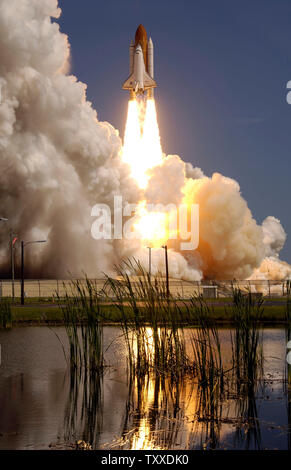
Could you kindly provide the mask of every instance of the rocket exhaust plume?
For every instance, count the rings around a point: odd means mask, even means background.
[[[149,178],[148,171],[152,168],[162,163],[163,158],[160,139],[155,103],[154,99],[147,100],[145,114],[143,118],[139,118],[142,114],[139,108],[144,106],[143,102],[139,102],[135,99],[128,102],[128,111],[122,156],[123,161],[130,165],[132,177],[136,180],[141,189],[145,189]]]
[[[123,146],[118,132],[109,123],[98,121],[97,113],[86,99],[86,86],[68,74],[70,51],[68,39],[51,19],[61,15],[57,0],[0,0],[0,83],[1,91],[0,116],[0,215],[9,219],[9,225],[21,240],[46,239],[47,243],[36,246],[30,251],[26,264],[28,277],[68,277],[69,271],[74,277],[86,272],[89,277],[97,277],[103,272],[112,272],[114,266],[125,257],[134,256],[147,266],[149,242],[154,248],[152,252],[152,273],[164,270],[164,253],[159,247],[166,241],[169,247],[169,262],[170,276],[183,279],[220,278],[290,278],[291,267],[279,260],[279,252],[284,244],[286,235],[279,221],[273,217],[268,217],[261,226],[256,223],[246,202],[242,197],[238,183],[217,173],[209,177],[176,155],[163,155],[161,145],[153,91],[157,84],[153,75],[153,45],[140,27],[130,49],[130,74],[123,87],[131,92]],[[120,194],[127,203],[139,203],[137,223],[143,239],[135,241],[105,239],[96,241],[91,236],[91,207],[97,203],[107,204],[114,211],[113,199]],[[146,204],[199,204],[200,231],[199,248],[193,251],[180,251],[173,241],[167,240],[169,234],[165,231],[165,213],[150,214],[146,209]],[[8,241],[8,234],[3,227],[0,233],[0,264],[6,267],[6,275],[10,276]],[[141,109],[143,96],[147,98],[143,115]]]
[[[123,88],[130,91],[130,100],[128,104],[128,113],[125,131],[123,151],[123,161],[129,164],[131,168],[131,173],[143,190],[146,186],[148,181],[147,171],[152,168],[162,163],[162,152],[155,103],[153,96],[152,89],[157,86],[153,78],[154,65],[153,48],[152,39],[148,43],[146,29],[140,24],[135,35],[135,43],[131,42],[129,53],[129,65],[130,77],[123,83]],[[147,101],[136,100],[136,95],[143,96],[147,90]],[[145,105],[145,114],[143,111]]]

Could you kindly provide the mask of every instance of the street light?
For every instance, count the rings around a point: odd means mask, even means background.
[[[21,241],[21,305],[24,305],[24,247],[28,245],[28,244],[39,243],[43,243],[47,241],[45,240],[35,240],[37,241],[32,241],[24,242],[26,241]]]
[[[8,219],[3,217],[0,217],[0,222],[2,221],[5,222],[3,221],[8,221]],[[1,297],[2,294],[2,290],[1,288],[0,295]]]
[[[10,249],[11,267],[11,271],[12,289],[12,299],[14,300],[15,295],[14,282],[15,273],[14,270],[14,245],[18,238],[16,236],[17,234],[12,231],[14,230],[10,229]]]
[[[166,284],[167,296],[168,300],[170,295],[169,284],[169,280],[168,263],[168,258],[167,245],[161,247],[165,249],[165,257],[166,273]]]

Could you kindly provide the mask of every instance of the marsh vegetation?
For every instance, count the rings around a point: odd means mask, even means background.
[[[262,448],[267,445],[266,434],[277,432],[275,423],[268,425],[272,430],[267,430],[259,407],[260,401],[271,407],[269,397],[282,386],[282,393],[290,406],[287,376],[273,375],[278,359],[269,356],[263,348],[265,340],[261,319],[264,311],[264,301],[250,293],[240,291],[234,283],[232,291],[233,301],[226,306],[234,320],[230,328],[219,326],[213,313],[214,306],[200,296],[193,296],[190,300],[176,299],[167,294],[165,279],[160,276],[149,276],[139,263],[126,262],[118,268],[118,278],[108,277],[103,290],[98,290],[93,282],[87,279],[72,282],[65,298],[59,298],[64,327],[46,329],[50,344],[58,338],[67,366],[64,379],[63,411],[59,414],[63,421],[58,427],[63,430],[58,440],[52,440],[52,447],[85,449],[108,448],[131,449],[169,449]],[[103,306],[109,298],[113,300],[112,310],[118,326],[104,326],[108,320]],[[4,325],[9,325],[9,306],[3,306]],[[285,366],[284,352],[274,354],[282,357],[280,364]],[[43,357],[49,357],[52,346],[48,346]],[[286,433],[278,417],[279,432]],[[53,397],[57,403],[60,389]],[[13,339],[14,329],[7,332]],[[290,307],[286,303],[286,317]],[[135,269],[135,276],[128,274]],[[58,379],[56,387],[62,387]],[[54,345],[54,355],[58,348]],[[229,444],[227,436],[232,436]]]

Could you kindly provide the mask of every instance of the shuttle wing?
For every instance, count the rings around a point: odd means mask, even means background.
[[[144,89],[147,89],[157,87],[157,84],[155,80],[151,77],[150,76],[147,72],[144,72]]]
[[[125,89],[130,90],[135,88],[135,80],[133,72],[123,84],[122,88]]]
[[[148,73],[144,71],[143,78],[143,86],[144,90],[152,88],[157,87],[157,83],[156,82]],[[135,77],[133,72],[123,84],[122,88],[128,90],[135,90],[137,81],[136,83]]]

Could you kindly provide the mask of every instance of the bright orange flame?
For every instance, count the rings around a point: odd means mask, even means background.
[[[146,103],[146,109],[143,101],[130,100],[128,106],[128,113],[125,131],[123,151],[122,155],[123,161],[130,165],[132,177],[136,180],[141,189],[146,189],[149,179],[149,170],[163,162],[163,155],[162,151],[155,103],[154,99],[148,99]],[[159,212],[148,212],[145,206],[146,201],[144,200],[139,203],[139,207],[137,213],[140,217],[134,228],[141,234],[144,244],[150,244],[155,247],[159,246],[168,239],[167,222],[167,214]]]
[[[128,112],[126,125],[124,139],[124,143],[122,157],[123,161],[129,164],[131,168],[131,173],[134,179],[140,184],[142,181],[142,172],[140,168],[141,146],[141,129],[139,119],[139,113],[138,102],[135,100],[130,100],[128,104]]]
[[[145,201],[141,201],[138,208],[137,215],[140,217],[135,225],[135,230],[140,234],[143,241],[148,245],[150,245],[155,248],[159,247],[167,241],[168,237],[168,217],[167,213],[157,212],[148,212],[145,206]]]
[[[133,178],[135,178],[140,188],[145,189],[147,185],[149,177],[147,173],[150,169],[162,163],[163,159],[155,104],[154,99],[148,99],[146,105],[146,110],[143,118],[143,103],[136,100],[130,100],[128,106],[128,112],[124,140],[123,153],[122,155],[123,161],[130,165]]]
[[[141,142],[144,164],[143,162],[145,171],[154,167],[162,163],[163,159],[159,130],[157,119],[157,116],[155,102],[153,99],[149,99],[147,102],[145,117],[143,125],[143,130]]]

